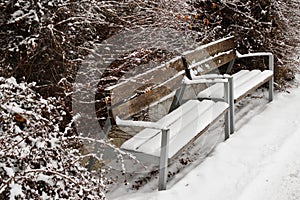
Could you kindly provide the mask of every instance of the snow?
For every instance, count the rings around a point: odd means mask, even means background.
[[[20,197],[24,197],[24,195],[22,191],[22,186],[13,182],[10,184],[11,189],[10,192],[10,200],[15,200],[15,196],[16,197],[20,195]]]
[[[233,75],[234,91],[234,99],[238,99],[253,88],[259,84],[257,83],[261,83],[263,82],[272,76],[273,76],[273,71],[269,70],[259,71],[261,70],[250,70],[252,71],[246,70],[240,70],[240,71]],[[198,94],[198,97],[203,98],[210,97],[219,98],[223,98],[223,92],[221,92],[223,87],[223,84],[216,84],[202,91]]]
[[[54,184],[52,180],[52,177],[47,175],[42,174],[38,174],[37,182],[38,181],[43,181],[51,185],[55,185]]]
[[[25,113],[28,112],[23,109],[21,108],[20,107],[17,103],[13,102],[12,103],[8,103],[1,106],[6,110],[8,110],[13,113]]]
[[[165,124],[170,131],[169,136],[169,153],[168,157],[171,158],[191,140],[194,138],[228,108],[228,104],[224,102],[214,102],[209,100],[205,100],[201,102],[197,100],[190,100],[154,124]],[[158,157],[160,156],[161,144],[161,131],[147,128],[143,130],[124,143],[121,147],[124,149],[141,152]],[[132,125],[137,122],[132,120]],[[201,118],[198,116],[202,116],[201,120],[196,120]],[[146,123],[144,122],[138,122],[141,123]],[[117,120],[117,124],[119,124]]]
[[[15,129],[15,133],[22,133],[22,130],[18,127],[20,126],[16,126],[14,127]]]
[[[300,152],[299,148],[300,144],[300,88],[294,88],[288,93],[277,93],[274,101],[265,105],[260,112],[255,115],[242,126],[238,128],[234,134],[226,141],[219,144],[210,155],[201,163],[188,172],[185,176],[174,184],[167,184],[167,190],[147,192],[137,191],[133,194],[123,195],[112,199],[117,200],[142,200],[147,199],[151,200],[196,199],[215,200],[219,199],[226,200],[263,200],[267,199],[278,200],[295,200],[300,198]],[[296,76],[298,80],[300,76]]]
[[[25,14],[24,13],[22,10],[18,10],[16,11],[12,14],[13,19],[14,18],[16,18]]]
[[[7,175],[11,177],[14,176],[14,170],[11,168],[7,167],[6,168],[4,164],[0,163],[0,167],[4,169]]]
[[[16,79],[13,77],[11,77],[7,79],[7,83],[10,84],[15,85],[13,86],[18,86]]]

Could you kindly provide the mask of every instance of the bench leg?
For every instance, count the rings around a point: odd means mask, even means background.
[[[229,110],[230,114],[230,134],[233,134],[235,130],[235,119],[234,102],[234,87],[233,78],[231,78],[233,77],[229,78],[229,100],[230,112]]]
[[[229,119],[230,127],[230,134],[233,134],[235,130],[235,116],[234,118],[235,114],[234,107],[234,103],[230,103],[230,108],[229,112],[230,120]]]
[[[228,83],[225,83],[224,86],[224,97],[226,102],[228,102],[229,106],[229,110],[225,115],[225,140],[229,138],[230,136],[230,134],[234,133],[235,129],[234,122],[235,122],[234,115],[234,92],[233,83],[233,79],[231,76],[228,80]]]
[[[166,190],[166,186],[168,169],[168,159],[169,141],[169,131],[171,130],[167,129],[169,130],[162,130],[161,145],[160,161],[159,168],[159,178],[158,189],[159,191],[164,190]]]
[[[274,74],[269,82],[269,102],[271,102],[273,100],[274,96]],[[269,70],[273,71],[274,73],[274,55],[272,54],[273,55],[269,55]]]
[[[230,114],[228,110],[225,114],[225,140],[227,140],[230,136]]]
[[[273,101],[274,97],[274,79],[273,76],[269,82],[269,102]]]
[[[225,140],[227,140],[230,136],[230,111],[227,111],[225,114]],[[224,97],[225,101],[229,104],[230,107],[230,83],[224,83]]]

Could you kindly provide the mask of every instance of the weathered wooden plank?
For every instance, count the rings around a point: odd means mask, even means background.
[[[146,108],[151,104],[155,102],[179,88],[181,85],[181,81],[183,77],[185,67],[182,61],[181,57],[176,57],[170,61],[155,68],[133,77],[132,78],[118,84],[107,89],[110,93],[110,103],[112,107],[112,114],[122,117],[128,117]],[[199,74],[204,74],[217,68],[231,61],[236,58],[234,50],[235,46],[234,41],[234,37],[229,37],[201,46],[195,50],[186,52],[183,54],[188,61],[194,63],[189,67],[197,70]],[[218,53],[223,52],[223,55]]]
[[[161,84],[175,76],[181,71],[185,69],[183,65],[180,57],[177,57],[169,62],[158,67],[152,70],[150,70],[144,73],[131,78],[130,80],[127,80],[114,86],[107,89],[108,90],[110,90],[111,101],[111,105],[115,105],[120,103],[121,102],[125,102],[131,97],[137,94],[141,93],[147,89],[151,89],[151,88]]]
[[[265,83],[266,83],[272,79],[273,77],[273,75],[271,75],[267,77],[253,86],[252,88],[246,91],[241,95],[235,98],[234,101],[234,102],[238,102],[242,100],[243,98],[252,93]]]
[[[131,78],[131,79],[120,83],[108,89],[111,94],[111,104],[114,105],[119,103],[133,96],[143,90],[150,87],[154,87],[166,81],[184,69],[184,65],[183,65],[180,57],[178,57],[152,70],[150,70],[144,73]],[[200,62],[204,59],[211,57],[217,53],[226,51],[235,48],[234,37],[227,37],[229,38],[222,39],[202,46],[193,51],[189,51],[183,54],[189,62],[195,63]]]
[[[151,105],[153,103],[157,101],[171,93],[180,87],[183,78],[183,74],[182,74],[161,85],[146,93],[140,95],[134,98],[114,107],[113,105],[112,110],[112,112],[113,116],[117,116],[117,115],[123,118],[126,118],[140,111],[145,109]]]
[[[220,54],[214,57],[211,57],[211,59],[208,59],[203,62],[197,63],[189,66],[189,69],[196,70],[197,74],[198,75],[202,75],[214,70],[221,66],[230,62],[236,58],[236,54],[234,50],[232,50],[225,53],[221,54]]]
[[[214,42],[210,43],[206,45],[201,46],[195,50],[184,53],[185,58],[192,64],[200,62],[203,60],[215,55],[216,54],[227,51],[233,49],[235,49],[236,46],[234,41],[234,37],[229,37],[227,38],[218,40]]]
[[[193,138],[191,138],[191,140],[180,149],[177,153],[172,156],[173,157],[169,159],[172,160],[178,157],[183,151],[185,149],[193,143],[204,133],[214,124],[227,112],[228,112],[229,108],[228,108],[221,113],[210,123],[203,129]]]

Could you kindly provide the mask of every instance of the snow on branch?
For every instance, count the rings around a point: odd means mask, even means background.
[[[82,162],[83,155],[79,152],[82,145],[81,141],[75,137],[70,137],[70,132],[74,131],[70,125],[67,131],[63,130],[62,122],[64,111],[57,98],[43,98],[31,89],[29,84],[23,83],[18,84],[14,78],[5,79],[1,77],[0,80],[0,118],[0,130],[1,134],[0,141],[0,170],[1,178],[0,187],[1,199],[16,198],[30,198],[34,199],[37,195],[49,198],[70,199],[70,198],[81,199],[87,198],[94,199],[105,199],[105,183],[107,180],[101,173],[94,171],[88,171],[84,166]],[[100,158],[99,162],[104,162]],[[31,185],[31,187],[26,186]]]

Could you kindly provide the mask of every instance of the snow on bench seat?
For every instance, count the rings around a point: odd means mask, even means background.
[[[181,106],[158,121],[157,123],[161,123],[165,124],[170,129],[169,152],[168,158],[172,158],[178,152],[192,141],[198,137],[206,128],[218,118],[229,108],[228,104],[224,102],[216,102],[209,100],[197,101],[199,100],[189,100]],[[150,155],[156,157],[160,157],[161,141],[161,131],[153,129],[146,128],[124,143],[121,147],[122,148],[133,152],[137,152]]]
[[[273,75],[273,71],[269,70],[259,71],[261,70],[242,70],[237,73],[233,75],[234,97],[234,101],[238,101],[243,97],[249,93],[254,90],[263,83],[271,79]],[[199,98],[223,98],[224,95],[222,91],[223,84],[217,83],[200,92],[198,95]]]

